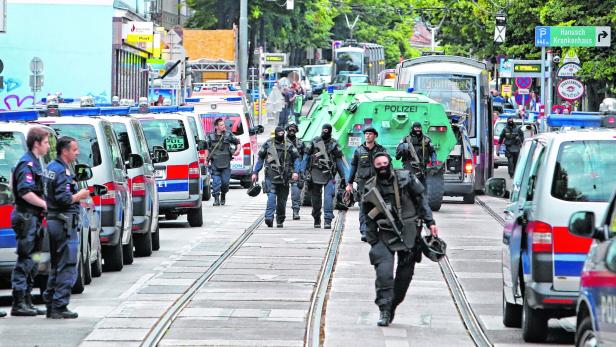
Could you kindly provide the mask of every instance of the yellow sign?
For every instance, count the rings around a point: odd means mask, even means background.
[[[511,96],[512,94],[512,85],[508,84],[502,84],[501,87],[501,95],[507,97]]]
[[[514,72],[525,72],[540,73],[541,71],[541,64],[515,64],[514,67]]]
[[[128,42],[144,42],[149,43],[154,41],[154,35],[150,34],[128,34],[126,40]]]
[[[268,62],[283,62],[284,60],[284,56],[275,56],[267,55],[269,56],[265,56],[265,61]]]

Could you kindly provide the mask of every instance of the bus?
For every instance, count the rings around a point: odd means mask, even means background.
[[[379,73],[385,68],[385,56],[383,46],[372,43],[357,43],[353,41],[348,41],[342,46],[334,50],[334,58],[332,72],[332,81],[338,74],[367,74],[371,83],[376,83]]]
[[[464,124],[472,147],[475,177],[474,182],[475,193],[483,193],[485,189],[485,183],[493,174],[493,153],[491,111],[491,104],[489,95],[488,72],[485,64],[470,58],[456,56],[432,55],[405,60],[398,64],[395,88],[406,90],[410,88],[431,98],[443,104],[447,113],[464,116]]]

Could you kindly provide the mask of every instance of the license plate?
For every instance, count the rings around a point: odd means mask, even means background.
[[[166,169],[162,169],[160,170],[156,170],[154,171],[154,175],[155,179],[165,179],[166,175]]]
[[[231,169],[242,169],[244,167],[243,163],[239,162],[240,163],[236,162],[231,162]]]
[[[357,147],[361,145],[361,137],[357,136],[349,136],[347,145],[350,147]]]

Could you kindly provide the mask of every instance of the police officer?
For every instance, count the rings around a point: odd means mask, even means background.
[[[397,148],[396,153],[396,159],[402,159],[404,169],[409,171],[415,175],[419,179],[421,183],[425,185],[426,175],[426,171],[428,164],[436,162],[436,155],[434,147],[429,137],[423,134],[421,124],[418,122],[413,122],[411,133],[403,138]]]
[[[27,133],[27,141],[28,151],[21,157],[13,171],[13,193],[15,197],[15,208],[12,215],[12,226],[16,234],[17,248],[17,259],[12,275],[13,304],[11,311],[11,316],[33,316],[45,314],[44,310],[37,309],[33,306],[31,293],[38,268],[37,264],[33,258],[33,254],[40,251],[42,212],[48,208],[44,198],[44,190],[43,171],[40,160],[49,151],[49,132],[41,127],[34,127]]]
[[[316,137],[306,146],[302,168],[304,168],[310,185],[312,209],[312,215],[314,219],[314,228],[321,228],[321,211],[323,206],[324,212],[324,229],[331,229],[331,222],[334,218],[333,209],[333,199],[335,192],[335,175],[337,171],[342,179],[345,177],[344,173],[341,148],[337,141],[332,138],[332,126],[329,124],[323,124],[321,135]]]
[[[258,152],[258,159],[253,172],[252,181],[256,182],[258,178],[258,173],[265,165],[265,180],[263,189],[268,195],[265,216],[265,224],[269,227],[273,227],[274,212],[275,210],[277,227],[282,228],[286,215],[285,211],[289,190],[289,186],[290,180],[297,181],[299,177],[300,163],[299,154],[294,145],[285,139],[285,129],[279,126],[275,128],[275,136],[266,141]]]
[[[301,192],[304,183],[301,177],[299,179],[291,183],[291,193],[293,216],[293,220],[299,220],[300,218],[299,212],[301,205]],[[294,145],[302,159],[305,151],[305,145],[303,141],[296,136],[298,131],[298,127],[296,123],[292,123],[287,126],[287,139],[290,143]]]
[[[215,199],[213,206],[225,205],[226,201],[225,197],[229,189],[229,182],[231,174],[230,163],[233,157],[239,155],[241,148],[240,140],[233,135],[230,131],[227,131],[225,123],[222,118],[217,118],[214,123],[215,125],[215,131],[207,136],[207,146],[210,150],[208,160],[211,166],[211,171],[213,183],[212,186],[212,194]],[[236,146],[235,151],[232,151],[232,145]]]
[[[79,190],[74,178],[74,174],[69,170],[69,164],[75,161],[79,153],[77,142],[73,137],[64,136],[58,139],[56,147],[57,158],[50,163],[47,168],[46,199],[48,211],[47,222],[50,243],[51,268],[48,278],[47,288],[43,296],[47,306],[47,317],[52,319],[77,318],[78,314],[67,309],[70,298],[71,290],[77,278],[78,249],[80,244],[78,231],[79,217],[79,201],[89,196],[89,192],[86,188]]]
[[[524,139],[524,135],[520,127],[516,127],[513,118],[507,118],[507,124],[504,128],[500,135],[499,140],[499,144],[505,144],[506,149],[505,154],[508,160],[508,172],[510,177],[512,178],[514,174],[520,150],[521,145]]]
[[[346,191],[350,194],[353,190],[353,182],[357,182],[359,193],[363,192],[364,185],[367,180],[375,175],[375,171],[372,162],[374,155],[379,152],[387,152],[385,148],[376,142],[376,138],[378,137],[378,133],[376,129],[372,127],[368,127],[363,131],[365,138],[365,142],[355,150],[351,163],[351,167],[347,182]],[[365,242],[366,241],[365,230],[366,232],[365,215],[360,201],[359,208],[359,216],[361,240]]]
[[[401,230],[402,238],[394,232],[389,221],[382,219],[383,214],[376,215],[374,219],[366,217],[366,238],[371,247],[369,254],[370,261],[376,272],[376,303],[380,310],[380,317],[377,323],[380,326],[388,326],[394,318],[396,308],[404,299],[414,273],[415,263],[421,259],[421,250],[416,241],[418,235],[417,220],[425,222],[434,236],[438,235],[438,229],[432,217],[432,213],[424,196],[424,187],[414,175],[405,170],[393,171],[389,154],[380,151],[374,156],[373,167],[377,175],[367,181],[364,188],[365,194],[373,187],[379,192],[384,201],[387,208],[396,213],[401,223]],[[374,207],[364,195],[363,206],[368,216]],[[397,252],[398,261],[394,277],[394,256]]]

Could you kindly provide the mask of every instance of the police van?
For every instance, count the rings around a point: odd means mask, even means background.
[[[505,211],[505,223],[503,231],[502,271],[503,275],[503,324],[509,327],[522,326],[524,340],[530,342],[540,342],[545,340],[547,333],[547,323],[550,318],[574,316],[579,293],[580,277],[585,259],[590,246],[590,240],[569,233],[569,216],[578,210],[589,211],[601,217],[616,186],[614,175],[616,171],[616,129],[596,128],[603,124],[611,128],[615,123],[605,123],[605,118],[597,117],[585,125],[591,129],[540,134],[524,142],[521,151],[513,180],[509,203]],[[505,180],[501,178],[491,178],[486,193],[496,196],[505,196]],[[548,126],[562,126],[588,120],[568,116],[560,117],[552,115],[548,119]]]
[[[237,137],[240,141],[242,149],[238,155],[233,157],[230,165],[231,171],[231,179],[246,188],[251,186],[252,167],[256,162],[256,154],[258,153],[257,134],[263,132],[263,127],[259,125],[255,125],[252,117],[246,104],[241,97],[228,97],[222,101],[207,103],[194,103],[195,113],[199,115],[204,130],[207,135],[215,131],[214,121],[218,118],[222,118],[226,124],[227,130]]]
[[[154,165],[159,162],[159,158],[150,154],[141,124],[136,118],[125,115],[106,117],[110,121],[117,136],[121,154],[125,162],[129,160],[129,155],[133,153],[140,155],[143,159],[143,165],[138,168],[127,169],[129,189],[132,197],[133,221],[132,230],[136,256],[150,256],[153,250],[160,249],[158,218],[158,193],[156,181],[154,177]]]
[[[38,111],[0,112],[0,276],[8,277],[13,270],[16,259],[15,250],[16,244],[15,235],[11,225],[11,214],[13,210],[14,199],[11,189],[11,171],[21,156],[27,151],[26,138],[29,130],[33,127],[43,125],[23,122],[27,120],[36,120]],[[81,218],[79,260],[77,270],[78,276],[73,288],[73,293],[80,293],[84,291],[84,287],[92,281],[92,277],[99,277],[102,273],[102,254],[99,236],[101,228],[99,216],[96,212],[92,197],[80,201]],[[44,240],[37,284],[43,289],[46,285],[46,276],[49,264],[48,243]],[[44,169],[56,156],[56,133],[50,128],[44,127],[50,131],[50,148],[48,154],[40,161]],[[78,182],[79,188],[87,188],[86,182]]]
[[[107,193],[101,196],[94,197],[94,202],[100,215],[102,227],[100,238],[103,248],[104,269],[108,271],[121,271],[124,264],[133,264],[133,243],[132,232],[133,220],[132,197],[130,193],[127,169],[142,167],[143,160],[139,154],[131,154],[128,162],[124,162],[112,124],[100,115],[100,108],[77,108],[75,109],[59,109],[60,116],[43,117],[38,120],[39,124],[44,124],[54,129],[59,136],[70,136],[77,139],[80,153],[76,161],[91,166],[93,173],[93,177],[88,183],[91,190],[95,184],[107,187]]]
[[[154,164],[155,174],[159,196],[159,215],[164,215],[167,220],[177,219],[178,215],[186,214],[190,227],[198,227],[203,225],[202,204],[202,179],[198,153],[203,147],[197,143],[196,135],[189,125],[189,117],[176,112],[178,107],[164,107],[141,108],[140,113],[133,115],[141,122],[149,150],[153,153],[157,148],[166,150],[168,154],[168,161]]]
[[[569,225],[569,231],[578,236],[592,238],[593,242],[583,267],[580,284],[580,294],[577,304],[577,326],[575,338],[575,346],[616,346],[616,238],[616,194],[613,194],[604,217],[599,227],[595,229],[595,213],[591,211],[581,211],[574,213],[571,217]]]

